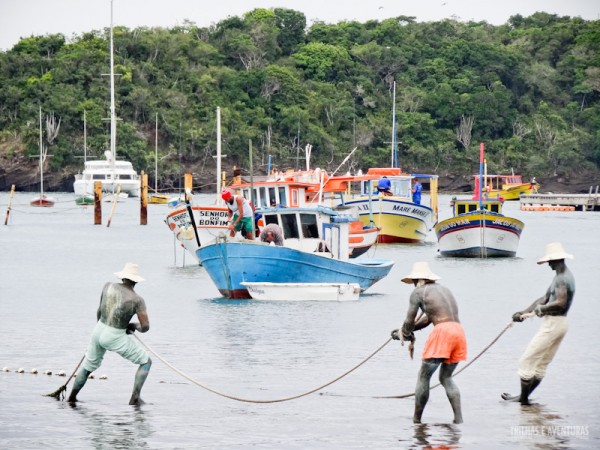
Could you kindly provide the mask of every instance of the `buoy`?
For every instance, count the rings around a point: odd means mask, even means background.
[[[22,368],[20,368],[16,371],[19,373],[24,373],[24,369]]]
[[[10,372],[10,369],[7,367],[5,367],[1,370],[3,370],[3,372]]]
[[[39,371],[35,368],[33,368],[32,370],[31,368],[31,373],[33,374],[37,374],[38,372]]]
[[[108,378],[106,374],[104,374],[100,376],[99,379],[104,380],[106,380]]]
[[[63,370],[62,370],[58,372],[57,375],[58,376],[66,376],[66,372]]]
[[[52,371],[51,370],[47,370],[43,372],[45,373],[43,374],[48,375],[52,375]]]

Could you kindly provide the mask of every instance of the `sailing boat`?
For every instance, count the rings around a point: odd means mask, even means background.
[[[86,206],[94,204],[95,200],[94,195],[90,194],[86,194],[82,195],[78,195],[75,200],[75,204],[82,206]],[[87,160],[87,129],[86,116],[86,112],[84,109],[84,167]]]
[[[43,141],[42,122],[42,117],[41,106],[39,109],[39,148],[40,152],[39,157],[40,183],[40,195],[33,198],[30,203],[31,206],[40,207],[53,207],[56,200],[52,197],[48,196],[44,194],[43,173],[44,162],[47,155],[47,151],[48,150],[44,151]]]
[[[116,156],[116,136],[117,132],[116,125],[115,98],[114,65],[113,24],[113,1],[111,0],[110,48],[110,89],[111,93],[110,104],[110,150],[105,151],[106,160],[90,161],[84,162],[84,169],[82,173],[75,176],[74,187],[74,191],[77,196],[82,196],[88,194],[93,194],[95,181],[100,181],[102,185],[102,190],[113,194],[117,191],[117,187],[120,185],[120,198],[129,195],[136,197],[140,197],[140,178],[137,172],[133,168],[131,162],[125,161],[117,161]]]
[[[169,197],[167,195],[158,193],[158,114],[156,114],[155,127],[155,176],[154,193],[148,197],[148,204],[165,204],[169,201]]]

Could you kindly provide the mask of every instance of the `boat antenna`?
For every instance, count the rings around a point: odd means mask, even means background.
[[[483,209],[482,194],[483,169],[484,165],[484,142],[480,143],[480,159],[479,180],[479,190],[478,194],[479,200],[479,210]]]
[[[396,83],[394,80],[393,87],[393,95],[392,118],[393,122],[392,131],[392,142],[391,167],[396,168],[397,166],[397,149],[396,126]]]
[[[221,167],[221,154],[222,150],[221,145],[221,114],[220,107],[217,107],[216,110],[216,134],[217,143],[216,141],[217,148],[216,163],[216,173],[217,177],[216,184],[216,202],[217,204],[221,203],[220,198],[220,194],[222,189],[222,185],[221,180],[222,180]]]
[[[40,158],[40,163],[39,161],[40,167],[40,203],[42,203],[44,194],[43,177],[43,164],[44,160],[43,155],[43,142],[42,119],[42,110],[40,104],[39,111],[39,136]]]

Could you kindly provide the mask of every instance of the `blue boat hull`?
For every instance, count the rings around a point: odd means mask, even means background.
[[[304,283],[358,283],[363,291],[388,274],[393,265],[393,261],[385,259],[354,259],[350,261],[340,261],[331,258],[330,254],[307,253],[289,248],[272,246],[246,242],[221,242],[198,248],[196,253],[201,264],[205,269],[222,295],[227,298],[251,298],[246,287],[240,283],[245,282]]]

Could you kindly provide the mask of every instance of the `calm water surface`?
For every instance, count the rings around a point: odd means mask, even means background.
[[[0,367],[8,367],[12,372],[0,372],[0,448],[250,448],[289,449],[376,448],[557,449],[600,448],[600,352],[597,339],[600,263],[600,212],[520,212],[517,203],[506,204],[505,213],[526,222],[517,258],[496,260],[461,260],[438,257],[434,233],[420,246],[378,246],[369,255],[393,259],[396,263],[389,276],[367,291],[357,303],[229,301],[221,298],[205,271],[183,255],[163,221],[169,210],[166,205],[149,205],[148,226],[139,226],[139,202],[133,198],[118,204],[110,227],[106,226],[111,205],[104,204],[103,225],[93,225],[93,209],[75,207],[73,194],[57,194],[59,202],[52,210],[29,207],[30,194],[16,194],[9,226],[0,225]],[[547,265],[536,265],[548,242],[559,240],[576,259],[568,263],[578,282],[569,331],[544,380],[533,396],[534,406],[526,407],[501,401],[500,393],[518,391],[517,362],[540,323],[537,317],[511,328],[480,358],[456,378],[462,395],[464,425],[451,425],[452,413],[442,388],[433,390],[420,426],[412,425],[413,399],[376,398],[413,393],[420,362],[418,356],[429,330],[418,332],[414,362],[398,342],[391,343],[359,369],[322,391],[288,402],[262,404],[234,401],[200,388],[153,356],[154,365],[141,395],[147,403],[138,407],[127,406],[136,367],[111,353],[96,373],[108,378],[89,380],[76,407],[44,396],[64,383],[66,378],[44,375],[43,370],[72,372],[84,352],[93,327],[102,286],[129,261],[138,263],[146,280],[135,288],[147,302],[152,330],[139,337],[169,363],[195,381],[230,396],[261,401],[295,396],[327,383],[364,360],[388,339],[390,331],[402,323],[412,287],[400,282],[415,261],[425,260],[456,296],[467,335],[470,361],[504,329],[512,315],[543,294],[554,275]],[[449,196],[442,196],[440,218],[449,217]],[[0,192],[0,216],[4,219],[9,194]],[[33,367],[41,371],[37,376],[28,373]],[[21,366],[27,373],[14,373]]]

